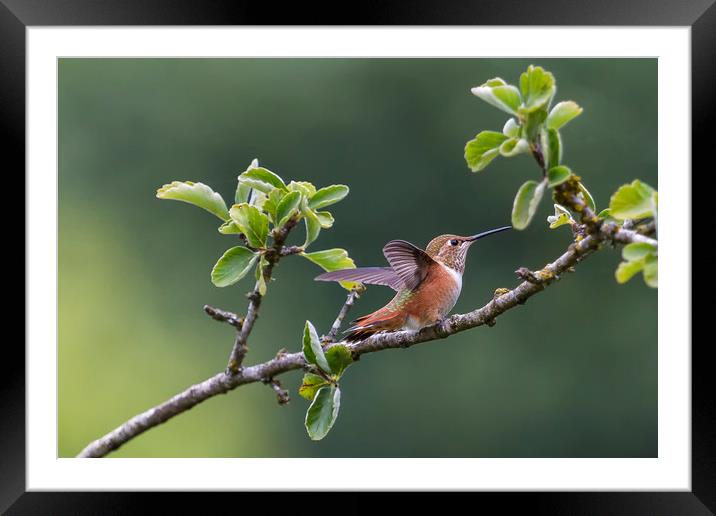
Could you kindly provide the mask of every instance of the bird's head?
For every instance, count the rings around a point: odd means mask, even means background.
[[[431,240],[426,248],[426,253],[435,260],[461,273],[464,272],[466,256],[471,245],[476,241],[484,237],[500,232],[511,229],[511,225],[486,231],[472,236],[460,236],[451,234],[441,235]]]

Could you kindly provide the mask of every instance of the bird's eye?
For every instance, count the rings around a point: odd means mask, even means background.
[[[452,246],[457,246],[459,242],[458,241],[457,239],[453,239],[449,241]]]

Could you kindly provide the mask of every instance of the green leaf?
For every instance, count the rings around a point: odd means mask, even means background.
[[[251,187],[241,182],[240,176],[239,175],[238,180],[237,188],[235,194],[235,204],[240,204],[248,201],[251,193]],[[253,159],[251,163],[247,168],[247,170],[259,167],[257,159]]]
[[[349,268],[355,268],[355,263],[348,255],[346,250],[338,248],[308,253],[300,253],[303,257],[318,265],[327,271],[339,270]]]
[[[313,440],[320,440],[324,438],[330,430],[337,418],[340,406],[340,390],[337,386],[331,385],[320,388],[315,397],[306,414],[305,424],[309,437]]]
[[[622,256],[624,260],[631,261],[645,259],[649,255],[657,252],[657,248],[648,243],[642,243],[638,242],[636,243],[631,243],[625,246],[622,250]]]
[[[299,191],[293,191],[285,195],[276,208],[276,219],[278,228],[284,226],[290,217],[299,213],[302,195]]]
[[[529,224],[535,213],[543,195],[547,183],[545,179],[539,183],[533,180],[529,180],[521,186],[514,200],[512,214],[512,226],[516,229],[521,230],[526,228]]]
[[[338,202],[347,196],[349,192],[348,186],[344,185],[332,185],[319,189],[310,199],[308,205],[311,209],[315,210],[320,209]]]
[[[298,390],[299,395],[308,400],[311,401],[315,398],[316,393],[321,387],[329,385],[331,384],[321,376],[310,373],[306,373],[303,378],[302,383]]]
[[[240,182],[239,181],[235,194],[235,204],[240,204],[246,202],[248,202],[251,191],[251,187]]]
[[[510,138],[515,138],[519,137],[521,127],[514,118],[509,118],[505,124],[502,131],[504,135]]]
[[[580,195],[587,205],[592,211],[596,211],[596,205],[594,200],[592,196],[585,186],[579,181],[578,186],[580,191],[579,195]]]
[[[312,364],[317,365],[320,369],[329,374],[332,372],[324,354],[321,343],[316,332],[315,328],[310,321],[306,321],[303,336],[303,353],[306,361]]]
[[[303,195],[308,198],[312,197],[316,192],[315,186],[309,182],[301,181],[291,181],[288,186],[289,191],[297,191]]]
[[[263,211],[267,213],[270,217],[273,222],[276,222],[277,213],[277,209],[278,205],[287,193],[287,191],[279,189],[273,189],[267,196],[267,198],[263,205]]]
[[[645,283],[650,287],[654,288],[658,288],[658,257],[654,255],[649,255],[645,260],[643,271],[643,275]]]
[[[257,248],[263,248],[266,244],[266,239],[268,235],[268,228],[269,222],[267,216],[254,206],[244,203],[245,204],[235,205],[230,209],[230,215],[232,219],[239,227],[245,236],[250,246]]]
[[[317,216],[313,212],[309,212],[304,214],[305,225],[306,231],[306,238],[302,247],[306,248],[313,242],[317,239],[321,229],[321,223]]]
[[[637,242],[626,245],[622,251],[622,256],[625,261],[621,262],[615,272],[616,279],[620,283],[624,283],[633,277],[637,272],[642,271],[645,283],[650,287],[657,288],[658,284],[658,262],[657,249],[653,244]]]
[[[605,208],[607,209],[602,210],[597,216],[604,219],[613,218],[611,215],[611,211],[609,208]]]
[[[475,138],[467,143],[465,149],[465,158],[469,168],[474,172],[482,170],[496,157],[499,155],[499,147],[508,137],[501,133],[493,131],[482,131]]]
[[[208,186],[202,183],[197,183],[189,181],[181,182],[177,180],[169,184],[166,184],[157,190],[156,197],[162,199],[166,199],[182,201],[197,206],[206,210],[225,221],[229,219],[229,214],[225,203],[221,195],[215,192]]]
[[[258,259],[259,255],[242,246],[237,246],[227,250],[216,263],[211,272],[211,277],[212,283],[218,287],[225,287],[235,283],[245,276],[251,269]]]
[[[303,247],[306,248],[317,239],[321,229],[321,221],[313,210],[307,206],[306,198],[302,197],[302,206],[301,211],[303,215],[306,229],[306,238]]]
[[[272,190],[276,188],[285,190],[286,186],[282,179],[278,175],[263,167],[256,167],[254,168],[249,168],[239,176],[239,180],[242,184],[267,194]]]
[[[308,253],[300,253],[303,257],[318,265],[326,271],[331,271],[357,267],[354,262],[348,255],[346,250],[338,248]],[[356,282],[341,281],[340,283],[345,289],[350,290],[359,284]]]
[[[502,79],[503,78],[498,77],[485,81],[485,85],[490,87],[501,86],[507,85],[507,82]]]
[[[524,101],[523,112],[530,113],[548,105],[556,91],[556,86],[554,76],[549,72],[545,71],[542,67],[530,65],[526,72],[522,73],[520,79],[520,88]]]
[[[252,189],[250,194],[249,203],[247,203],[255,207],[260,210],[263,210],[264,204],[268,201],[268,196],[262,192],[256,189]]]
[[[573,223],[573,218],[572,220],[571,214],[566,208],[558,204],[554,204],[555,211],[553,216],[548,216],[547,219],[550,229],[554,229],[563,225]]]
[[[240,234],[241,230],[237,224],[232,220],[230,220],[223,223],[218,229],[219,232],[223,234]]]
[[[472,88],[471,92],[479,98],[488,103],[510,114],[517,114],[517,111],[521,104],[522,100],[519,90],[514,86],[504,83],[503,79],[496,78],[480,86]]]
[[[622,220],[627,219],[634,219],[655,216],[657,208],[657,192],[650,186],[637,179],[630,184],[621,186],[612,196],[610,202],[610,210],[611,214],[614,218]]]
[[[334,218],[330,212],[326,211],[320,211],[315,213],[323,229],[327,229],[332,227],[334,223]]]
[[[549,129],[559,129],[574,118],[578,116],[582,113],[583,109],[574,102],[572,101],[563,101],[556,104],[552,109],[547,117],[546,124]]]
[[[615,272],[615,276],[618,283],[622,284],[628,281],[637,273],[643,269],[644,265],[644,260],[635,260],[637,261],[622,262],[619,264]]]
[[[521,153],[529,152],[529,144],[525,139],[512,138],[502,143],[499,148],[500,154],[506,157],[512,157]]]
[[[572,173],[568,167],[564,166],[557,166],[548,170],[547,174],[548,184],[549,187],[554,187],[565,182],[569,178]]]
[[[259,294],[262,296],[266,296],[267,288],[266,280],[263,273],[264,268],[268,265],[268,262],[264,256],[262,255],[259,261],[259,265],[255,270],[255,275],[257,282]]]
[[[547,116],[547,110],[543,108],[540,108],[524,116],[525,119],[523,125],[523,136],[530,141],[535,141]]]
[[[546,167],[550,168],[558,166],[561,162],[562,158],[562,146],[561,137],[558,131],[554,129],[548,129],[542,133],[542,141],[543,151],[546,162]]]
[[[344,371],[353,361],[350,350],[344,345],[337,344],[331,347],[324,353],[330,366],[332,372],[336,377],[340,377]]]

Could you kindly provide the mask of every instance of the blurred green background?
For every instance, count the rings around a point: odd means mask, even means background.
[[[251,279],[221,290],[210,283],[209,272],[217,258],[237,241],[217,232],[218,218],[188,204],[156,200],[155,189],[172,180],[200,180],[232,200],[237,176],[254,158],[286,179],[306,179],[319,186],[345,182],[352,194],[333,208],[335,227],[322,233],[313,250],[344,246],[360,266],[384,265],[381,247],[390,239],[405,239],[422,246],[441,233],[471,234],[508,223],[513,197],[522,181],[539,176],[537,166],[529,156],[495,160],[483,173],[470,174],[463,159],[463,145],[482,129],[500,130],[507,116],[471,95],[469,89],[496,75],[514,83],[529,63],[539,64],[556,74],[558,100],[576,100],[585,112],[563,129],[564,161],[585,179],[601,210],[619,185],[638,177],[657,188],[657,60],[644,59],[60,59],[59,68],[59,456],[69,456],[135,414],[224,369],[233,340],[232,328],[210,320],[201,309],[205,303],[242,313]],[[111,457],[651,457],[657,456],[657,295],[639,277],[620,287],[613,277],[620,253],[607,249],[580,265],[577,272],[499,319],[495,328],[485,327],[406,350],[367,355],[342,379],[342,411],[331,433],[322,442],[309,441],[302,423],[308,403],[296,394],[300,371],[280,377],[293,396],[288,407],[277,406],[272,390],[258,383],[212,399],[128,443]],[[250,343],[249,364],[269,359],[282,347],[297,351],[306,318],[326,332],[345,296],[339,285],[313,282],[318,267],[297,257],[280,262]],[[518,266],[540,267],[563,252],[570,240],[569,229],[547,230],[545,219],[552,211],[547,199],[529,230],[496,235],[472,247],[457,312],[466,312],[489,301],[495,288],[515,286]],[[350,314],[355,317],[381,307],[393,294],[387,289],[372,286]]]

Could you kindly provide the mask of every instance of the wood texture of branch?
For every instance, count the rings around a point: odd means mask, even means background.
[[[416,344],[444,338],[459,332],[484,325],[493,325],[496,318],[511,309],[526,302],[529,298],[546,288],[566,273],[573,271],[573,267],[600,247],[601,243],[625,243],[649,241],[657,242],[634,230],[627,230],[608,224],[602,224],[598,231],[570,245],[566,252],[543,268],[527,275],[527,279],[511,290],[500,289],[494,298],[484,306],[468,313],[453,315],[441,323],[423,329],[417,332],[405,331],[377,334],[363,341],[345,344],[357,360],[361,355],[396,348],[407,348]],[[102,457],[135,437],[214,396],[226,393],[242,385],[257,382],[269,383],[279,395],[280,385],[273,381],[275,377],[285,372],[308,367],[301,352],[291,353],[280,353],[273,359],[263,363],[242,368],[234,374],[219,373],[200,383],[194,385],[164,402],[132,418],[107,434],[91,443],[79,453],[77,457]],[[348,310],[359,294],[351,291],[328,335],[330,341],[335,337]],[[326,348],[333,346],[338,343],[329,343]],[[241,329],[246,327],[245,321]]]

